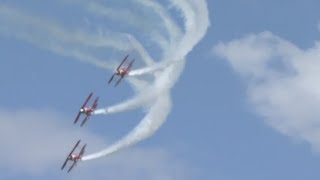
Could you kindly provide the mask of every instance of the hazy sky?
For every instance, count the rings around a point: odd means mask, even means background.
[[[136,96],[140,92],[145,92],[140,83],[128,84],[136,79],[129,77],[116,88],[106,85],[115,65],[127,54],[136,59],[133,69],[142,68],[153,63],[137,46],[138,41],[156,62],[170,53],[184,51],[192,38],[179,46],[174,46],[180,34],[185,34],[183,12],[178,11],[169,1],[158,1],[159,9],[142,5],[144,0],[117,1],[113,0],[96,0],[88,2],[83,0],[33,1],[24,2],[14,1],[0,1],[0,80],[2,84],[0,90],[0,144],[0,179],[78,179],[117,179],[188,180],[199,179],[214,180],[285,180],[319,179],[320,151],[320,115],[318,109],[320,102],[320,86],[317,80],[320,55],[319,35],[320,27],[320,2],[314,0],[296,1],[283,0],[279,1],[243,0],[207,1],[210,24],[205,36],[186,57],[186,66],[180,78],[168,95],[172,102],[172,109],[163,126],[150,138],[115,154],[96,160],[81,163],[69,174],[59,170],[66,156],[78,138],[87,144],[88,154],[105,148],[122,137],[138,124],[150,110],[151,103],[130,111],[106,115],[93,116],[82,129],[72,124],[80,105],[91,91],[100,97],[99,108],[108,107]],[[192,37],[198,38],[202,23],[198,21]],[[173,25],[162,19],[172,19],[183,32],[176,31]],[[150,75],[136,77],[147,82],[153,81]]]

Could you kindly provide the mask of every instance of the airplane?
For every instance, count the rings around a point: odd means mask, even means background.
[[[84,124],[90,117],[93,113],[96,108],[97,108],[99,97],[97,97],[94,101],[92,106],[90,107],[86,107],[87,104],[91,97],[92,97],[93,93],[90,93],[89,95],[80,109],[76,118],[74,122],[75,125],[79,119],[79,118],[81,114],[85,114],[86,115],[80,126],[82,127]]]
[[[73,161],[73,163],[70,167],[67,172],[69,173],[77,164],[78,161],[81,161],[81,159],[85,151],[86,145],[86,144],[82,147],[80,152],[79,154],[73,153],[78,146],[81,140],[79,140],[75,145],[74,147],[68,155],[61,169],[62,171],[66,165],[68,161]]]
[[[115,86],[117,86],[124,77],[129,73],[131,68],[134,61],[134,59],[131,61],[127,67],[121,67],[127,59],[129,55],[127,55],[120,64],[117,68],[113,75],[111,77],[108,82],[109,85],[113,79],[115,75],[120,76],[120,79],[116,82]]]

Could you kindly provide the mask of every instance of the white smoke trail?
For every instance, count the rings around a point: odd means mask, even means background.
[[[156,64],[155,64],[151,66],[148,66],[143,68],[135,69],[129,72],[128,76],[141,76],[147,74],[152,74],[152,73],[165,68],[172,64],[174,62],[167,62],[165,63],[161,62]]]
[[[148,113],[136,128],[133,129],[127,136],[103,151],[91,155],[85,156],[81,159],[84,160],[90,160],[98,158],[104,156],[109,155],[119,150],[129,146],[136,143],[145,138],[149,137],[162,125],[164,121],[167,117],[170,111],[171,107],[171,102],[170,98],[169,93],[165,93],[161,95],[161,98],[157,98],[157,99],[150,109]]]
[[[147,65],[151,65],[155,62],[154,61],[147,51],[145,49],[141,44],[140,42],[135,39],[132,35],[128,34],[127,35],[128,39],[130,43],[133,46],[131,47],[135,47],[135,48],[142,58]]]
[[[180,37],[182,34],[181,30],[180,29],[177,25],[171,18],[169,14],[165,9],[165,8],[155,1],[145,0],[137,0],[138,3],[140,3],[148,8],[152,8],[161,18],[163,21],[163,23],[169,34],[170,41],[173,42],[180,38]],[[161,47],[165,47],[167,46],[163,46]]]
[[[188,2],[177,0],[172,0],[172,2],[178,9],[182,11],[183,17],[185,17],[186,25],[186,34],[180,42],[174,42],[174,44],[178,44],[177,48],[174,49],[167,58],[169,62],[162,62],[153,66],[140,69],[132,71],[129,75],[135,76],[136,75],[141,75],[157,71],[167,67],[173,64],[178,61],[183,60],[185,55],[192,50],[193,46],[203,37],[209,25],[208,12],[207,7],[205,1],[192,1]],[[154,97],[158,96],[159,92],[166,88],[166,86],[163,86],[158,89],[147,89],[137,96],[132,99],[126,101],[116,105],[109,107],[105,109],[100,109],[96,111],[96,114],[102,114],[117,113],[125,111],[130,110],[143,106],[145,102],[151,101]],[[173,31],[178,32],[174,30],[176,29],[169,28],[168,31]],[[171,18],[170,20],[165,20],[167,21],[174,22]],[[176,81],[170,81],[174,84]],[[195,14],[199,17],[196,19]],[[169,18],[167,15],[165,18]]]
[[[117,151],[134,144],[152,135],[164,122],[171,109],[170,89],[178,79],[184,67],[185,62],[184,58],[203,37],[205,34],[209,25],[208,12],[206,1],[202,0],[198,0],[197,2],[191,0],[189,1],[172,0],[174,5],[181,10],[184,17],[185,18],[186,32],[176,49],[169,57],[178,61],[170,65],[161,72],[157,73],[155,82],[151,88],[158,89],[154,94],[150,92],[148,99],[155,99],[149,110],[148,114],[145,117],[132,131],[123,138],[116,142],[106,149],[100,152],[85,156],[81,159],[86,160],[90,160],[109,155]],[[135,101],[126,102],[127,107],[120,103],[120,105],[124,106],[118,109],[130,109],[130,108],[135,105]],[[115,111],[116,107],[109,107],[109,112]],[[141,100],[142,98],[135,100]]]
[[[162,19],[164,23],[163,23],[166,29],[170,35],[170,41],[173,42],[169,45],[163,45],[162,48],[166,54],[163,61],[160,62],[147,67],[133,70],[129,74],[129,76],[139,76],[152,73],[152,74],[157,71],[166,68],[175,62],[170,59],[168,53],[175,45],[182,36],[182,32],[179,27],[171,18],[165,8],[155,1],[143,0],[136,1],[145,6],[149,8],[149,7],[153,9]],[[138,108],[155,99],[154,97],[158,96],[161,91],[163,91],[165,86],[158,88],[151,87],[145,88],[147,85],[143,85],[144,89],[138,93],[138,95],[133,98],[120,103],[111,107],[108,107],[104,109],[99,109],[94,112],[96,114],[106,114],[117,113],[134,109]]]
[[[184,63],[184,61],[177,61],[176,63],[171,66],[167,67],[163,72],[159,72],[156,76],[156,78],[155,83],[150,86],[149,86],[139,93],[138,95],[131,99],[125,101],[113,106],[104,109],[100,109],[95,111],[94,114],[110,114],[122,112],[138,108],[145,105],[155,101],[157,97],[161,97],[161,94],[171,88],[172,88],[178,78],[180,74],[183,69]]]
[[[109,155],[117,151],[127,147],[153,135],[161,126],[165,121],[171,109],[171,103],[169,89],[161,91],[155,101],[151,106],[148,113],[136,127],[128,134],[123,138],[112,145],[106,149],[100,152],[89,155],[83,157],[82,160],[90,160],[98,158]],[[185,61],[181,61],[174,66],[171,66],[163,72],[159,74],[153,88],[173,87],[171,86],[175,84],[168,80],[173,77],[173,81],[177,80],[184,67]]]

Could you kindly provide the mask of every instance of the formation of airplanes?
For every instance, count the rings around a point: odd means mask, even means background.
[[[89,102],[93,95],[93,93],[90,93],[79,110],[79,111],[74,121],[75,125],[79,120],[82,114],[84,117],[80,125],[82,127],[87,121],[94,112],[96,109],[98,105],[99,97],[96,97],[91,106],[87,106],[88,102]],[[61,170],[63,170],[70,160],[72,163],[67,172],[69,173],[77,164],[80,160],[81,161],[83,156],[85,152],[86,144],[82,145],[82,149],[79,145],[81,141],[82,140],[78,140],[71,151],[68,155],[61,168]],[[127,67],[122,67],[123,65],[127,60],[129,55],[126,55],[109,80],[108,83],[109,84],[111,83],[115,76],[119,76],[120,77],[116,83],[115,84],[116,87],[124,77],[128,75],[132,67],[134,60],[134,59],[130,61]],[[78,153],[74,153],[77,148],[81,148],[80,152]]]

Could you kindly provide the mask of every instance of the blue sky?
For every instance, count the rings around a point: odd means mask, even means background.
[[[2,83],[0,97],[0,117],[2,122],[0,142],[4,148],[0,148],[0,179],[79,179],[96,178],[133,179],[214,179],[224,180],[243,179],[249,180],[264,179],[284,180],[319,179],[320,175],[318,171],[319,164],[318,119],[317,105],[320,103],[316,80],[317,74],[316,69],[320,51],[317,43],[319,35],[320,12],[316,9],[320,3],[314,0],[298,1],[265,1],[253,0],[231,1],[207,1],[210,25],[205,36],[187,56],[186,66],[179,80],[171,91],[171,95],[173,107],[163,126],[150,138],[115,154],[96,160],[80,163],[72,174],[67,174],[59,169],[69,149],[81,137],[88,145],[88,152],[95,152],[104,148],[116,141],[138,124],[148,110],[143,108],[111,115],[99,115],[92,117],[84,127],[73,126],[72,122],[80,105],[88,94],[92,91],[101,98],[99,107],[107,107],[135,96],[135,92],[126,80],[117,89],[105,84],[111,74],[110,68],[128,53],[137,60],[133,68],[143,68],[142,56],[136,50],[131,48],[126,36],[117,32],[129,33],[136,37],[154,58],[162,57],[159,48],[149,36],[163,33],[164,28],[161,23],[156,23],[160,18],[151,11],[132,1],[126,3],[114,1],[93,1],[113,8],[102,11],[109,13],[106,17],[85,9],[89,5],[80,1],[61,1],[48,3],[8,1],[1,2],[0,53],[0,78]],[[92,47],[98,42],[67,41],[61,36],[72,37],[77,31],[95,40],[97,36],[117,46],[116,42],[125,42],[118,45],[125,50],[115,50],[106,45]],[[112,65],[105,69],[79,59],[73,55],[79,52],[92,55]],[[166,2],[160,2],[181,27],[183,22],[179,13]],[[120,9],[124,12],[130,12],[135,15],[126,21],[126,17],[116,16],[112,9]],[[21,21],[20,16],[11,14],[3,15],[4,7],[29,16]],[[39,20],[43,24],[55,25],[62,29],[47,29],[45,25],[35,26]],[[63,50],[51,50],[57,45]]]

